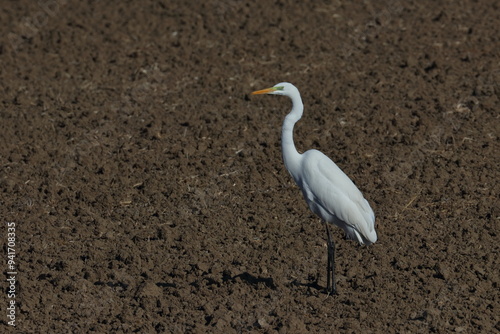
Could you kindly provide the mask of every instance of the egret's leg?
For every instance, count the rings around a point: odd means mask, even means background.
[[[335,250],[335,246],[330,234],[329,225],[328,227],[328,222],[325,222],[325,225],[327,233],[327,259],[328,257],[327,264],[327,293],[332,294],[336,292],[335,277],[334,271],[335,263],[335,259],[334,255]]]

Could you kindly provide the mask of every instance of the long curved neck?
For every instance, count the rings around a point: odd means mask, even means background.
[[[282,128],[282,152],[285,166],[295,179],[300,166],[300,162],[301,154],[299,154],[295,146],[293,138],[293,132],[295,123],[302,117],[303,111],[303,105],[301,100],[300,95],[291,98],[293,106],[291,111],[285,118]]]

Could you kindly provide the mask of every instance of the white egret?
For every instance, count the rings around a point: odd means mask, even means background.
[[[359,190],[344,172],[330,159],[320,151],[312,149],[300,154],[296,149],[293,138],[293,129],[296,122],[303,116],[303,104],[299,91],[294,85],[285,82],[277,84],[273,87],[253,92],[252,95],[263,94],[285,95],[292,100],[292,110],[285,118],[282,128],[282,151],[284,164],[294,180],[301,189],[309,208],[325,222],[327,234],[328,259],[327,270],[327,293],[335,293],[334,256],[334,243],[331,238],[328,223],[331,223],[343,229],[349,239],[357,240],[360,244],[369,245],[377,241],[377,235],[374,225],[375,217],[370,205]]]

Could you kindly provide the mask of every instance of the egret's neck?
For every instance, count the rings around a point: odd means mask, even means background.
[[[282,128],[282,152],[285,166],[295,179],[298,174],[296,173],[300,167],[300,160],[301,156],[298,152],[295,146],[293,138],[293,132],[295,123],[302,117],[303,111],[303,105],[300,96],[292,98],[293,107],[291,112],[285,117]]]

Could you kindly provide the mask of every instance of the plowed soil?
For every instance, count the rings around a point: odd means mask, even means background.
[[[7,224],[15,222],[15,297],[8,297],[9,282],[2,283],[0,331],[23,333],[445,333],[492,333],[500,330],[499,288],[500,74],[500,9],[497,1],[312,1],[99,1],[4,1],[0,6],[0,162],[2,270],[9,279]],[[366,248],[344,238],[342,230],[334,228],[338,295],[326,296],[326,248],[324,226],[310,211],[281,161],[280,126],[291,105],[287,97],[251,96],[250,92],[284,81],[292,82],[300,89],[305,107],[304,117],[295,126],[295,142],[300,152],[315,147],[331,157],[359,187],[375,211],[378,242]],[[7,317],[6,307],[15,300],[15,323]]]

